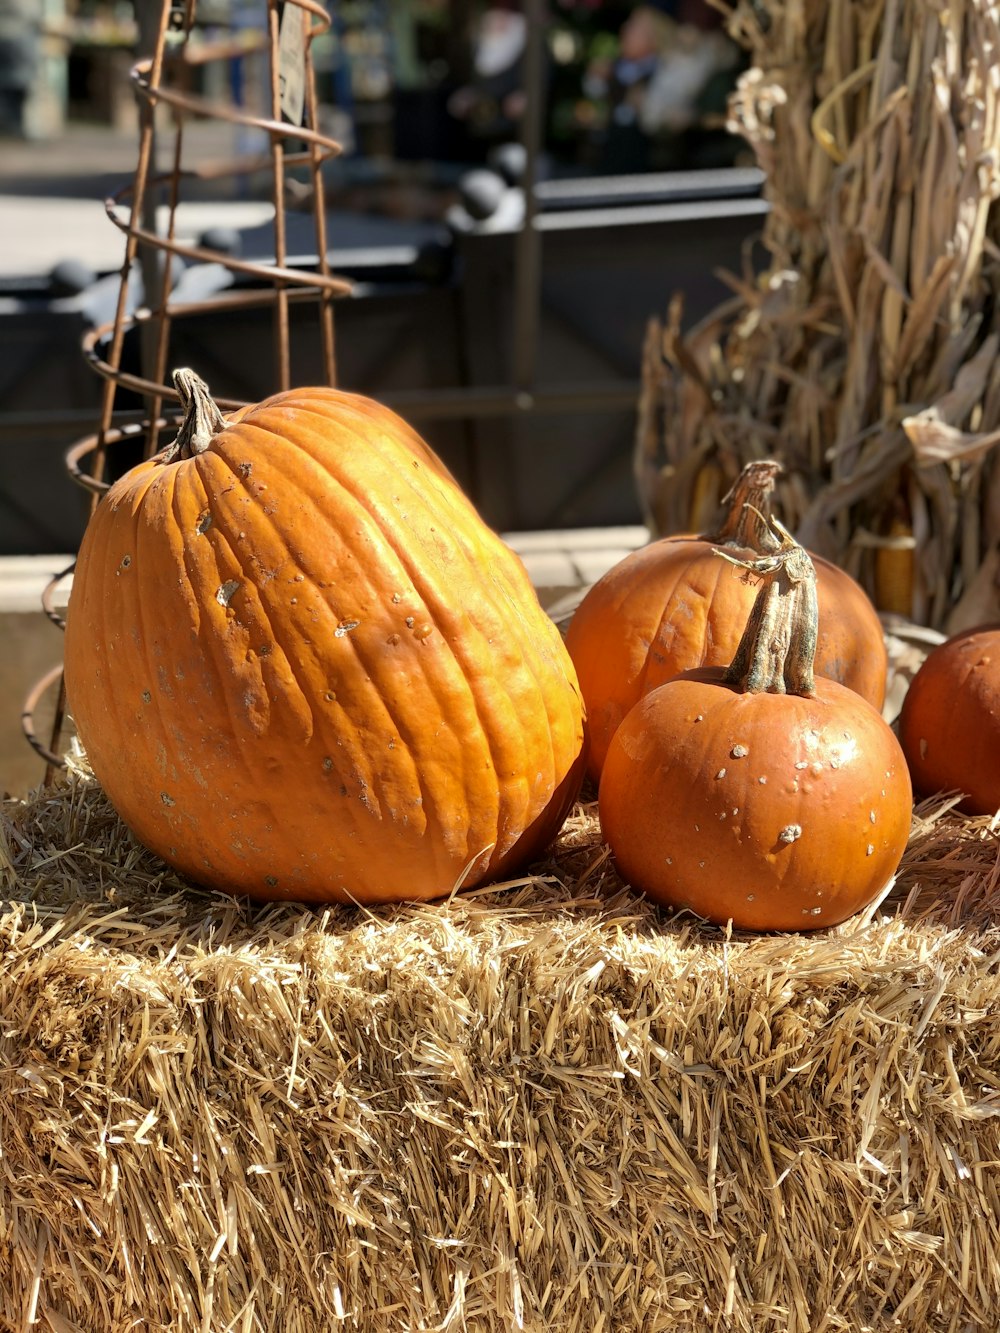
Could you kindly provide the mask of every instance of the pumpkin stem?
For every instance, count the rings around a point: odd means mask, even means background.
[[[193,457],[207,449],[213,438],[225,428],[226,422],[220,410],[213,400],[205,382],[192,369],[182,368],[173,371],[172,380],[179,396],[184,416],[176,438],[163,455],[163,462],[172,462]]]
[[[768,526],[771,499],[777,477],[782,471],[781,464],[774,459],[748,462],[722,501],[727,508],[719,530],[706,538],[718,545],[743,547],[762,553],[777,551],[779,544]]]
[[[769,535],[773,553],[746,562],[722,550],[715,552],[762,582],[736,653],[724,676],[727,682],[745,693],[785,693],[808,696],[815,692],[813,666],[818,634],[818,611],[815,570],[810,556],[775,518],[770,518]]]

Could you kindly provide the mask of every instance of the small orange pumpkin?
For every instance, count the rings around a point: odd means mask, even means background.
[[[707,536],[673,536],[659,539],[627,555],[588,590],[569,624],[565,639],[577,672],[587,711],[588,771],[598,781],[610,741],[626,713],[642,696],[685,669],[728,664],[738,644],[755,597],[755,588],[714,553],[720,546],[738,559],[753,559],[767,553],[770,544],[765,522],[780,465],[771,459],[748,464],[725,499],[727,514],[718,533]],[[814,555],[822,630],[814,661],[819,674],[837,680],[881,709],[886,687],[887,652],[878,615],[860,585],[838,567]]]
[[[196,882],[257,897],[323,901],[429,899],[512,872],[545,846],[558,829],[582,781],[583,708],[571,661],[516,555],[485,525],[438,458],[399,417],[368,399],[324,388],[304,388],[278,394],[225,420],[192,371],[174,376],[187,415],[173,447],[119,479],[96,509],[82,543],[68,614],[65,672],[70,706],[93,771],[139,840]]]
[[[992,814],[1000,808],[1000,626],[983,626],[960,633],[933,648],[914,676],[905,695],[899,719],[898,732],[917,793],[928,797],[940,791],[960,791],[966,794],[959,807],[968,814]]]
[[[763,583],[730,668],[689,670],[644,696],[629,712],[611,741],[599,788],[600,826],[622,876],[659,903],[691,910],[710,921],[761,930],[792,930],[837,924],[872,901],[894,874],[909,835],[912,795],[905,760],[891,729],[871,705],[840,683],[812,675],[817,623],[815,572],[807,554],[784,534],[779,551],[746,566]]]

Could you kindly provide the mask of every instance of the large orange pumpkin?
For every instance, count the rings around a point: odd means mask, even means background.
[[[992,814],[1000,808],[1000,626],[983,626],[955,635],[933,649],[915,675],[904,698],[898,726],[900,740],[909,765],[914,786],[922,796],[942,791],[959,791],[966,794],[959,807],[969,814]]]
[[[728,664],[741,637],[756,592],[739,570],[719,559],[714,551],[721,546],[739,559],[754,559],[769,549],[766,521],[779,464],[770,459],[748,464],[725,500],[729,510],[719,531],[713,535],[664,537],[628,554],[589,589],[572,618],[565,636],[587,707],[588,771],[598,781],[612,736],[628,711],[642,696],[685,669]],[[815,664],[819,674],[837,680],[881,709],[886,685],[887,653],[878,615],[862,588],[845,571],[815,556],[821,629]]]
[[[644,696],[627,715],[611,741],[599,788],[601,829],[623,877],[653,899],[676,908],[686,908],[714,922],[761,930],[792,930],[834,925],[869,904],[895,872],[909,834],[912,796],[905,760],[891,729],[872,706],[842,684],[812,675],[816,625],[815,573],[803,549],[787,541],[779,552],[752,565],[764,580],[731,667],[692,669]]]
[[[326,900],[430,899],[511,872],[544,847],[558,829],[582,779],[582,707],[573,667],[518,558],[486,527],[436,456],[394,413],[361,397],[318,387],[280,393],[224,421],[198,377],[183,370],[174,377],[188,414],[174,447],[118,480],[96,509],[82,543],[68,614],[65,669],[69,702],[90,764],[118,810],[140,840],[196,882],[257,897]]]

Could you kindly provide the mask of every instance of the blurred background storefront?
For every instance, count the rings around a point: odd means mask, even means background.
[[[319,127],[344,147],[322,167],[330,262],[355,285],[337,305],[338,383],[387,402],[408,417],[445,458],[491,524],[502,530],[566,529],[640,521],[631,463],[642,347],[647,322],[680,292],[689,324],[729,294],[718,270],[740,271],[767,208],[746,145],[726,128],[726,102],[745,61],[709,0],[629,4],[616,0],[329,0],[330,29],[313,44]],[[89,502],[65,481],[64,451],[92,425],[101,387],[79,353],[81,338],[112,316],[120,281],[122,237],[109,224],[100,202],[132,179],[139,115],[129,73],[163,7],[147,0],[0,0],[0,78],[6,170],[0,185],[0,225],[11,237],[0,273],[0,554],[76,549]],[[266,0],[197,0],[183,75],[194,94],[249,107],[260,105],[268,76],[265,58],[242,59],[266,26]],[[193,243],[265,261],[273,244],[271,184],[261,175],[193,171],[187,175],[179,217]],[[201,366],[218,395],[251,402],[269,393],[267,321],[209,315],[174,327],[171,363]],[[184,127],[186,166],[267,151],[265,132],[194,116]],[[316,267],[308,181],[285,181],[290,263]],[[176,264],[172,298],[202,301],[241,281],[215,264]],[[302,334],[295,350],[295,383],[320,381],[314,341]],[[529,55],[533,78],[531,181],[525,180]],[[144,274],[136,264],[129,301],[142,305]],[[115,408],[137,410],[142,402],[124,393]],[[232,56],[198,61],[223,43]],[[125,364],[141,354],[128,337]],[[178,27],[191,8],[177,0]]]
[[[547,16],[545,146],[548,167],[554,174],[605,173],[718,165],[738,159],[740,148],[724,130],[725,101],[741,62],[741,52],[724,33],[722,12],[707,0],[669,0],[637,5],[615,0],[552,0]],[[329,5],[334,24],[315,52],[321,101],[335,109],[340,128],[350,127],[351,155],[365,160],[429,161],[467,164],[484,159],[490,147],[516,137],[524,103],[523,66],[527,19],[518,0],[347,0]],[[87,120],[125,127],[136,115],[127,75],[141,32],[131,0],[0,0],[0,87],[4,132],[43,138],[59,133],[67,120]],[[266,13],[259,0],[199,0],[198,19],[206,42],[216,27],[259,29]]]

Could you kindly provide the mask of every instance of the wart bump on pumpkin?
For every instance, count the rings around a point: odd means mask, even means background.
[[[583,710],[573,666],[554,622],[544,613],[522,563],[481,518],[440,459],[398,416],[380,405],[330,388],[289,389],[225,418],[198,376],[184,369],[173,376],[185,415],[173,445],[116,481],[84,534],[67,620],[66,687],[80,742],[107,796],[140,840],[197,883],[265,899],[279,881],[281,897],[303,902],[428,900],[449,895],[474,849],[481,849],[466,888],[516,873],[551,842],[578,792],[583,774]],[[410,621],[446,638],[454,653],[430,651],[409,636],[389,654],[383,640],[394,627],[383,606],[393,596],[416,611]],[[369,784],[363,802],[338,799],[312,747],[317,721],[337,772],[361,771]],[[343,592],[345,605],[376,606],[371,635],[358,634],[348,654],[339,641],[361,622],[340,621],[309,571]],[[218,833],[218,802],[203,799],[212,790],[235,819],[254,823],[254,842],[238,858]],[[207,496],[219,534],[246,532],[259,557],[233,569],[225,540],[203,542]],[[166,670],[137,729],[127,706],[148,680],[151,639]],[[436,530],[432,541],[392,505],[403,476]],[[131,566],[139,603],[109,596],[124,551],[144,551]],[[159,796],[164,774],[186,818],[174,829]],[[274,657],[256,669],[247,650],[264,632],[273,636]],[[379,511],[379,521],[358,517],[358,485]],[[403,824],[391,811],[421,803],[426,816]],[[248,727],[240,704],[249,681],[258,700]],[[271,504],[257,506],[260,474],[270,477]],[[397,748],[367,742],[388,725]],[[216,603],[235,612],[217,635]],[[339,708],[324,697],[331,677],[338,680]],[[170,738],[165,768],[156,759],[161,736]],[[240,463],[254,467],[254,484],[240,483]],[[517,654],[488,647],[487,641],[518,644]],[[133,613],[136,603],[151,609],[141,626]],[[515,757],[491,766],[491,754]],[[283,582],[297,568],[305,577]]]
[[[590,776],[598,782],[609,744],[621,720],[640,697],[685,670],[698,666],[723,666],[729,662],[741,635],[757,589],[758,575],[741,565],[738,577],[717,578],[719,550],[745,560],[771,555],[777,544],[766,517],[781,465],[772,459],[749,462],[723,500],[726,515],[718,529],[710,534],[671,536],[647,543],[615,564],[587,592],[570,620],[565,639],[577,669],[587,713]],[[881,709],[886,685],[887,655],[877,611],[859,584],[838,567],[818,558],[816,570],[824,598],[839,609],[835,621],[827,622],[816,655],[816,673],[839,680]],[[674,631],[680,621],[692,628],[694,637]]]
[[[831,927],[874,901],[894,874],[909,836],[912,796],[896,738],[879,713],[846,686],[814,675],[813,665],[818,619],[815,574],[807,553],[776,523],[776,553],[751,565],[761,585],[730,667],[686,671],[643,697],[626,715],[609,746],[598,793],[601,828],[622,878],[668,908],[686,904],[703,919],[744,929],[795,930],[815,916]],[[807,748],[815,756],[814,770],[823,775],[823,798],[796,795],[793,809],[809,812],[811,838],[803,840],[799,821],[788,821],[788,792],[741,767],[731,769],[727,784],[742,801],[733,811],[745,810],[738,839],[714,824],[711,877],[700,874],[707,859],[703,838],[676,847],[668,870],[660,854],[666,827],[682,827],[705,807],[722,757],[766,753],[779,766]],[[878,849],[857,835],[870,829],[869,812],[884,770],[895,774],[879,819],[884,835]],[[824,728],[816,725],[820,712],[846,728],[852,741],[852,763],[841,765]],[[754,834],[754,829],[781,828],[780,841],[796,849],[778,857],[772,839]],[[692,745],[687,722],[696,710],[705,716],[699,746]],[[827,895],[821,911],[803,902],[819,884]],[[831,884],[830,862],[839,867]]]

